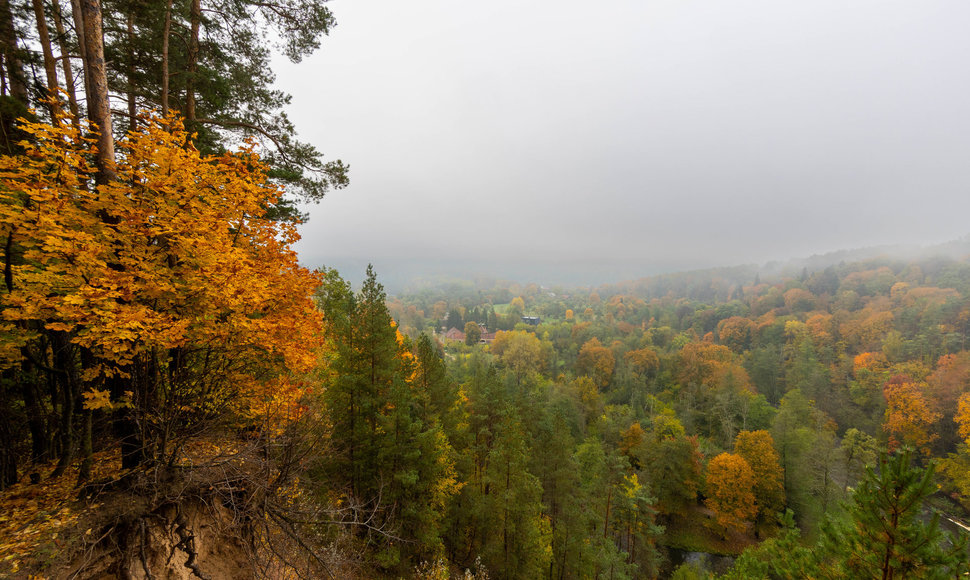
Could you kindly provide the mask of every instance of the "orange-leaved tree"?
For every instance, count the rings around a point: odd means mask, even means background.
[[[728,347],[705,342],[692,342],[687,344],[681,349],[678,359],[678,380],[684,385],[690,388],[712,391],[721,389],[728,385],[737,385],[740,389],[753,392],[754,388],[746,371],[740,364],[737,356]]]
[[[930,452],[929,445],[939,436],[931,431],[931,427],[940,419],[941,415],[933,410],[923,393],[926,389],[925,383],[916,381],[907,375],[894,375],[884,386],[883,391],[887,406],[883,428],[889,436],[889,448],[894,449],[902,444],[911,445],[928,456]]]
[[[933,410],[938,412],[943,416],[938,424],[934,427],[934,431],[940,435],[940,439],[934,446],[937,450],[946,451],[952,450],[965,438],[957,433],[957,422],[955,415],[959,409],[959,403],[970,383],[970,352],[962,351],[956,354],[949,354],[941,356],[937,363],[936,369],[927,377],[927,390],[925,395]]]
[[[146,118],[143,127],[118,141],[115,180],[96,186],[89,152],[95,143],[64,118],[54,125],[35,123],[22,127],[31,137],[22,156],[0,156],[0,225],[5,247],[5,291],[0,299],[4,364],[10,370],[28,363],[48,371],[61,384],[65,427],[69,432],[82,408],[113,412],[116,435],[121,441],[125,468],[163,457],[178,447],[179,437],[231,417],[248,420],[272,410],[275,414],[296,412],[300,388],[289,377],[315,365],[321,318],[310,299],[319,277],[299,266],[291,245],[298,237],[293,224],[267,220],[266,210],[282,193],[267,180],[266,171],[249,143],[236,152],[214,157],[201,156],[176,118]],[[65,440],[64,449],[74,449],[79,438]]]
[[[576,368],[577,374],[589,376],[593,380],[601,390],[607,387],[612,377],[615,365],[615,356],[610,349],[602,345],[598,338],[594,337],[585,342],[581,348],[576,360]]]
[[[751,468],[755,479],[753,491],[756,499],[759,519],[765,521],[773,521],[782,509],[785,503],[784,480],[784,471],[780,464],[780,456],[775,448],[774,441],[770,433],[765,430],[739,432],[734,442],[734,452],[745,460]]]
[[[660,360],[655,350],[649,347],[629,351],[623,356],[630,364],[637,376],[642,377],[655,372],[660,368]]]
[[[736,454],[721,453],[709,462],[707,476],[707,497],[706,504],[714,513],[717,522],[725,531],[729,529],[744,530],[745,521],[754,518],[757,513],[756,499],[754,494],[755,478],[754,472],[744,458]]]
[[[720,343],[726,346],[736,353],[742,353],[749,347],[753,331],[754,323],[750,320],[746,318],[738,316],[733,316],[720,321],[717,327]]]

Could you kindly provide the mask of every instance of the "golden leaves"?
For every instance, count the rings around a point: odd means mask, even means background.
[[[62,548],[65,536],[83,534],[76,526],[85,509],[96,510],[101,504],[77,505],[77,474],[70,468],[69,472],[57,478],[44,478],[37,484],[21,481],[0,492],[0,577],[28,577],[17,574],[22,568],[32,564],[31,560],[44,552]],[[93,480],[116,476],[120,469],[120,456],[105,453],[95,454],[92,474]],[[54,464],[36,467],[38,471],[46,473],[54,469]],[[87,542],[91,534],[87,533],[85,537]]]
[[[707,497],[706,504],[714,513],[718,523],[725,528],[743,529],[745,520],[753,518],[757,512],[756,499],[754,494],[755,476],[747,461],[739,455],[723,453],[711,460],[708,466],[707,483]]]
[[[576,364],[577,373],[584,374],[591,377],[599,388],[603,389],[608,385],[614,372],[615,362],[615,356],[610,349],[602,345],[598,338],[593,337],[583,344],[577,357]]]
[[[928,445],[938,438],[937,434],[931,432],[931,426],[941,418],[941,414],[932,410],[924,394],[926,383],[914,381],[911,377],[904,375],[895,375],[884,385],[883,392],[887,405],[883,428],[890,436],[890,447],[896,447],[901,443],[914,446],[928,456],[930,452]]]
[[[110,400],[110,391],[104,390],[93,389],[82,393],[84,399],[83,406],[85,409],[92,410],[111,410],[113,406]]]
[[[780,457],[775,448],[774,441],[770,433],[764,429],[754,431],[740,431],[736,437],[734,449],[735,453],[747,461],[752,470],[755,480],[753,491],[756,498],[758,511],[763,515],[771,514],[781,509],[784,503],[784,471],[780,462]]]
[[[958,400],[958,410],[953,419],[958,423],[958,433],[970,446],[970,393],[963,393]]]
[[[82,393],[83,400],[83,408],[90,410],[97,410],[110,411],[131,406],[131,401],[133,397],[132,391],[126,391],[124,397],[118,401],[111,401],[109,391],[98,389],[91,389]]]
[[[310,298],[320,278],[299,265],[290,244],[298,238],[294,225],[265,218],[266,208],[278,200],[282,191],[270,181],[250,142],[237,151],[210,158],[184,146],[187,136],[177,119],[148,118],[146,124],[118,141],[117,180],[101,187],[93,183],[94,168],[86,161],[93,142],[64,120],[54,125],[34,123],[24,129],[35,137],[21,157],[0,156],[0,231],[9,237],[18,257],[12,270],[13,288],[0,301],[0,323],[23,339],[27,325],[68,334],[71,342],[89,349],[98,363],[82,370],[85,381],[117,373],[138,358],[189,345],[232,361],[220,367],[219,384],[248,385],[247,377],[259,369],[262,376],[271,377],[287,369],[303,372],[316,363],[322,321]],[[87,404],[103,409],[109,403],[98,391],[90,391]],[[0,345],[0,354],[17,355],[6,345]]]

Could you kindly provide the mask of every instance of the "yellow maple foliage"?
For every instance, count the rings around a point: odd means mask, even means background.
[[[268,219],[266,209],[279,200],[282,191],[269,180],[252,142],[218,156],[205,156],[195,149],[177,118],[152,118],[117,142],[116,180],[96,187],[89,157],[94,141],[64,118],[53,124],[27,123],[21,128],[32,137],[21,156],[0,156],[0,232],[6,241],[7,291],[0,299],[0,321],[9,332],[0,333],[0,355],[8,366],[19,363],[20,347],[43,333],[61,333],[86,355],[77,360],[89,408],[111,409],[118,405],[118,388],[106,400],[105,380],[121,381],[151,438],[152,425],[184,423],[188,417],[245,416],[273,409],[277,415],[289,417],[303,390],[292,378],[310,370],[317,362],[321,319],[310,298],[320,276],[299,266],[292,244],[298,239],[295,224]]]

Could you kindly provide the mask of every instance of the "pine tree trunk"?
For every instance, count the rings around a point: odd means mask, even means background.
[[[129,131],[135,131],[137,128],[137,104],[135,90],[136,83],[135,78],[134,38],[135,34],[133,14],[130,11],[126,18],[128,44],[127,65],[128,89],[127,93],[129,122]]]
[[[51,113],[51,118],[56,118],[60,112],[58,86],[56,70],[56,63],[53,55],[49,33],[46,21],[46,16],[44,8],[43,0],[32,0],[33,7],[36,19],[38,35],[42,50],[47,83],[48,98],[51,100],[47,105]]]
[[[197,117],[195,86],[195,78],[198,68],[199,46],[199,39],[201,20],[201,0],[192,0],[190,17],[191,31],[188,54],[186,86],[186,96],[185,113],[186,125],[190,132],[194,129],[194,124]]]
[[[108,184],[116,179],[113,134],[105,62],[102,11],[100,0],[80,0],[84,34],[84,61],[86,74],[88,102],[88,119],[99,128],[97,155],[95,159],[97,170],[95,180],[98,185]],[[121,448],[123,469],[135,468],[145,461],[144,441],[139,430],[132,409],[125,407],[114,412],[113,429]],[[121,400],[126,391],[134,391],[136,403],[139,399],[139,386],[121,377],[122,373],[130,376],[133,369],[129,367],[115,369],[116,373],[105,381],[113,401]],[[106,214],[101,217],[109,223],[117,218]],[[123,269],[122,265],[114,263],[111,267]]]
[[[75,364],[74,357],[74,347],[70,344],[66,333],[60,332],[54,332],[51,338],[51,347],[53,359],[53,367],[58,370],[56,383],[60,388],[62,399],[60,426],[61,444],[59,463],[52,474],[52,478],[62,474],[73,461],[77,445],[77,440],[74,429],[75,412],[77,404],[81,397],[77,383],[77,377],[74,371]]]
[[[61,60],[63,72],[65,80],[65,86],[68,96],[68,104],[72,117],[72,122],[76,129],[80,129],[80,114],[77,99],[70,54],[67,47],[65,30],[59,0],[52,0],[52,12],[59,49],[61,53]]]
[[[608,537],[608,533],[610,517],[611,505],[612,499],[613,487],[611,486],[608,490],[604,520],[603,537],[604,539]]]
[[[83,404],[79,401],[78,408],[81,409],[83,424],[80,443],[82,460],[79,471],[78,480],[79,483],[85,482],[90,479],[93,462],[93,411],[89,409],[85,409]],[[79,352],[80,364],[80,368],[91,368],[95,363],[93,353],[87,347],[80,347]],[[83,376],[79,391],[82,393],[91,389],[92,385],[83,381]]]
[[[78,44],[82,65],[83,82],[85,93],[86,102],[90,107],[90,97],[89,90],[91,83],[89,79],[89,71],[86,47],[85,28],[82,10],[80,0],[71,0],[72,12],[72,17],[74,21]]]
[[[73,426],[75,397],[69,381],[63,376],[56,382],[60,383],[62,400],[60,423],[60,430],[61,444],[59,461],[51,477],[59,477],[73,461],[76,442]]]
[[[96,181],[100,186],[114,180],[114,147],[104,52],[102,9],[100,0],[81,0],[81,11],[84,29],[84,53],[88,100],[88,119],[99,128],[98,147],[96,159],[97,172]]]
[[[173,0],[167,0],[164,27],[162,40],[161,79],[161,105],[163,118],[169,114],[169,94],[170,90],[169,85],[170,78],[169,67],[170,63],[169,54],[169,47],[171,28],[171,21]]]
[[[50,450],[50,444],[49,435],[45,419],[41,408],[38,399],[36,386],[29,377],[33,375],[33,365],[24,353],[20,375],[18,380],[27,415],[28,428],[31,435],[31,459],[36,463],[44,462],[49,458]],[[23,352],[28,347],[22,347]]]

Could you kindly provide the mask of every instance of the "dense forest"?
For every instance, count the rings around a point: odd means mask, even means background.
[[[874,259],[806,267],[796,275],[746,267],[673,274],[596,288],[556,288],[510,283],[454,284],[388,297],[372,268],[357,291],[335,269],[310,270],[297,263],[297,198],[313,200],[347,183],[347,168],[300,141],[282,109],[288,97],[272,88],[271,48],[296,61],[314,50],[336,21],[321,0],[120,2],[35,0],[30,4],[0,1],[0,222],[4,272],[0,304],[0,575],[16,578],[247,578],[551,578],[952,578],[970,571],[962,520],[970,497],[970,263],[966,258]]]
[[[742,268],[684,273],[583,290],[500,284],[493,287],[456,284],[391,299],[387,306],[409,337],[452,328],[464,328],[466,341],[442,339],[448,367],[474,414],[495,391],[481,389],[493,377],[502,377],[505,407],[522,425],[521,437],[532,456],[524,468],[542,484],[539,513],[548,519],[549,573],[554,577],[591,577],[609,568],[612,575],[649,576],[669,564],[672,552],[746,553],[732,573],[737,577],[864,577],[861,571],[887,568],[854,552],[863,540],[847,541],[846,535],[883,533],[880,509],[871,497],[890,468],[898,471],[894,484],[914,477],[923,487],[909,516],[914,527],[931,513],[962,514],[966,503],[970,393],[970,354],[965,349],[970,263],[943,257],[904,261],[887,258],[834,265],[788,277],[761,279],[757,269]],[[603,543],[581,558],[570,533],[569,506],[587,512],[585,531],[601,530]],[[793,546],[813,546],[812,557],[791,562],[787,571],[743,567],[782,558]],[[947,578],[966,565],[966,554],[957,548],[942,574]],[[933,521],[918,533],[936,537],[938,524]],[[891,556],[906,562],[916,543]],[[475,327],[499,330],[483,342]],[[601,458],[590,472],[590,445]],[[490,436],[498,419],[481,423]],[[466,476],[474,482],[480,466]]]

